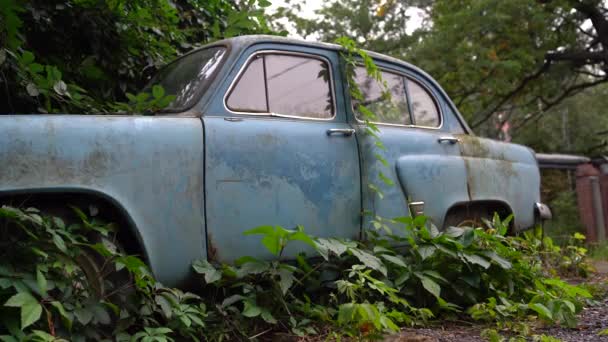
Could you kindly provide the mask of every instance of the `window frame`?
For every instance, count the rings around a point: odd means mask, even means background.
[[[439,130],[443,128],[444,122],[443,110],[437,98],[430,87],[405,73],[401,71],[381,66],[377,66],[380,71],[390,73],[401,76],[403,81],[404,87],[406,94],[408,108],[410,119],[413,124],[408,125],[404,124],[396,124],[371,121],[372,124],[387,126],[413,128],[419,128],[433,130]],[[414,114],[412,110],[410,94],[407,80],[417,83],[420,86],[429,94],[438,111],[439,119],[439,126],[428,126],[416,125]],[[363,124],[366,122],[359,119],[353,103],[352,98],[349,97],[351,110],[356,121]],[[364,64],[356,64],[356,67],[361,67],[365,69]]]
[[[318,121],[333,121],[337,115],[337,107],[335,87],[333,71],[333,66],[330,60],[324,56],[310,53],[282,50],[269,49],[267,50],[259,50],[254,52],[247,58],[230,84],[223,97],[223,105],[226,110],[232,114],[253,116],[289,118],[296,119]],[[326,63],[329,74],[329,83],[332,109],[332,113],[331,117],[325,118],[317,118],[305,116],[292,115],[276,113],[270,111],[266,112],[258,112],[236,111],[229,108],[227,102],[234,89],[247,69],[254,59],[265,55],[283,55],[301,57],[313,59]],[[268,91],[266,88],[266,101],[268,102]],[[264,85],[267,89],[267,83],[264,78]],[[271,104],[267,103],[268,107]]]

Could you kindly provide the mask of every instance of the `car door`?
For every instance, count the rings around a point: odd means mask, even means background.
[[[310,235],[325,237],[332,236],[354,238],[359,236],[361,223],[360,217],[361,205],[360,168],[354,130],[346,121],[343,98],[336,95],[343,92],[341,85],[334,82],[339,76],[335,51],[271,44],[250,47],[241,57],[220,90],[224,95],[220,106],[216,104],[203,118],[205,134],[205,179],[208,257],[220,261],[231,261],[243,256],[271,257],[260,242],[261,236],[244,236],[243,231],[262,225],[277,225],[292,229],[301,224]],[[306,245],[297,243],[285,251],[282,256],[291,257],[306,249]]]
[[[388,219],[398,217],[423,214],[430,218],[435,225],[442,227],[445,214],[453,204],[468,201],[467,193],[466,170],[455,135],[464,131],[446,107],[439,99],[438,92],[433,90],[433,85],[427,81],[424,75],[381,61],[377,61],[382,73],[382,78],[387,86],[386,90],[376,81],[368,77],[363,67],[356,68],[356,81],[364,97],[364,105],[377,116],[371,120],[379,127],[378,138],[358,132],[357,136],[361,150],[364,210],[368,210],[375,215]],[[353,110],[359,131],[363,131],[365,127],[362,116]],[[380,171],[392,181],[394,185],[387,184],[379,178]],[[364,184],[372,184],[378,187],[380,191],[374,191]],[[368,226],[373,217],[369,215],[364,226]],[[377,156],[382,156],[388,164],[384,165]],[[375,144],[379,139],[384,147],[380,148]],[[388,90],[390,97],[383,95]]]

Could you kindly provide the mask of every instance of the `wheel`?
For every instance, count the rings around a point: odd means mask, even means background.
[[[485,208],[481,207],[466,207],[451,211],[447,216],[444,223],[444,229],[452,226],[457,227],[474,227],[472,228],[484,227],[483,219],[491,220],[493,214],[489,213]]]

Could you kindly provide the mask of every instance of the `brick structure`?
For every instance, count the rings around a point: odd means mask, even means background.
[[[608,215],[608,169],[603,175],[599,168],[590,163],[586,163],[578,166],[576,170],[576,189],[578,200],[578,204],[581,220],[587,230],[587,236],[588,242],[596,242],[605,240],[607,235],[606,226]]]
[[[608,237],[608,163],[604,163],[599,166],[600,174],[600,186],[602,198],[604,215],[604,222],[607,234]]]

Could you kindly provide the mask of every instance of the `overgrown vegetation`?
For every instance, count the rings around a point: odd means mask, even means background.
[[[259,260],[252,257],[241,258],[233,265],[215,265],[201,259],[193,264],[193,270],[201,275],[198,295],[164,287],[153,279],[143,262],[135,256],[124,255],[113,241],[113,226],[86,215],[74,207],[80,221],[67,224],[58,217],[47,216],[37,210],[2,207],[0,211],[3,256],[0,271],[1,333],[5,341],[25,340],[44,341],[115,338],[119,340],[146,340],[169,341],[180,337],[202,340],[232,340],[274,334],[371,337],[406,326],[421,324],[431,319],[457,316],[498,323],[501,329],[534,317],[549,322],[571,326],[575,325],[575,315],[591,296],[584,288],[570,285],[546,273],[540,238],[531,232],[519,237],[505,236],[509,222],[497,218],[486,228],[451,228],[441,233],[423,217],[395,219],[393,223],[401,227],[401,231],[390,234],[370,231],[364,241],[317,238],[307,235],[301,227],[290,231],[281,227],[263,226],[247,231],[248,235],[259,235],[262,245],[275,256],[275,260]],[[295,261],[283,260],[282,252],[289,244],[306,244],[313,254],[299,256]],[[94,276],[86,275],[90,264],[82,259],[104,257]],[[115,279],[128,279],[125,285]],[[106,280],[99,285],[97,276]]]
[[[138,93],[151,75],[161,66],[183,53],[217,39],[243,34],[269,32],[262,10],[271,4],[265,0],[231,1],[223,0],[37,0],[0,0],[0,113],[90,113],[109,112],[125,109],[115,102],[133,101],[125,93]]]

